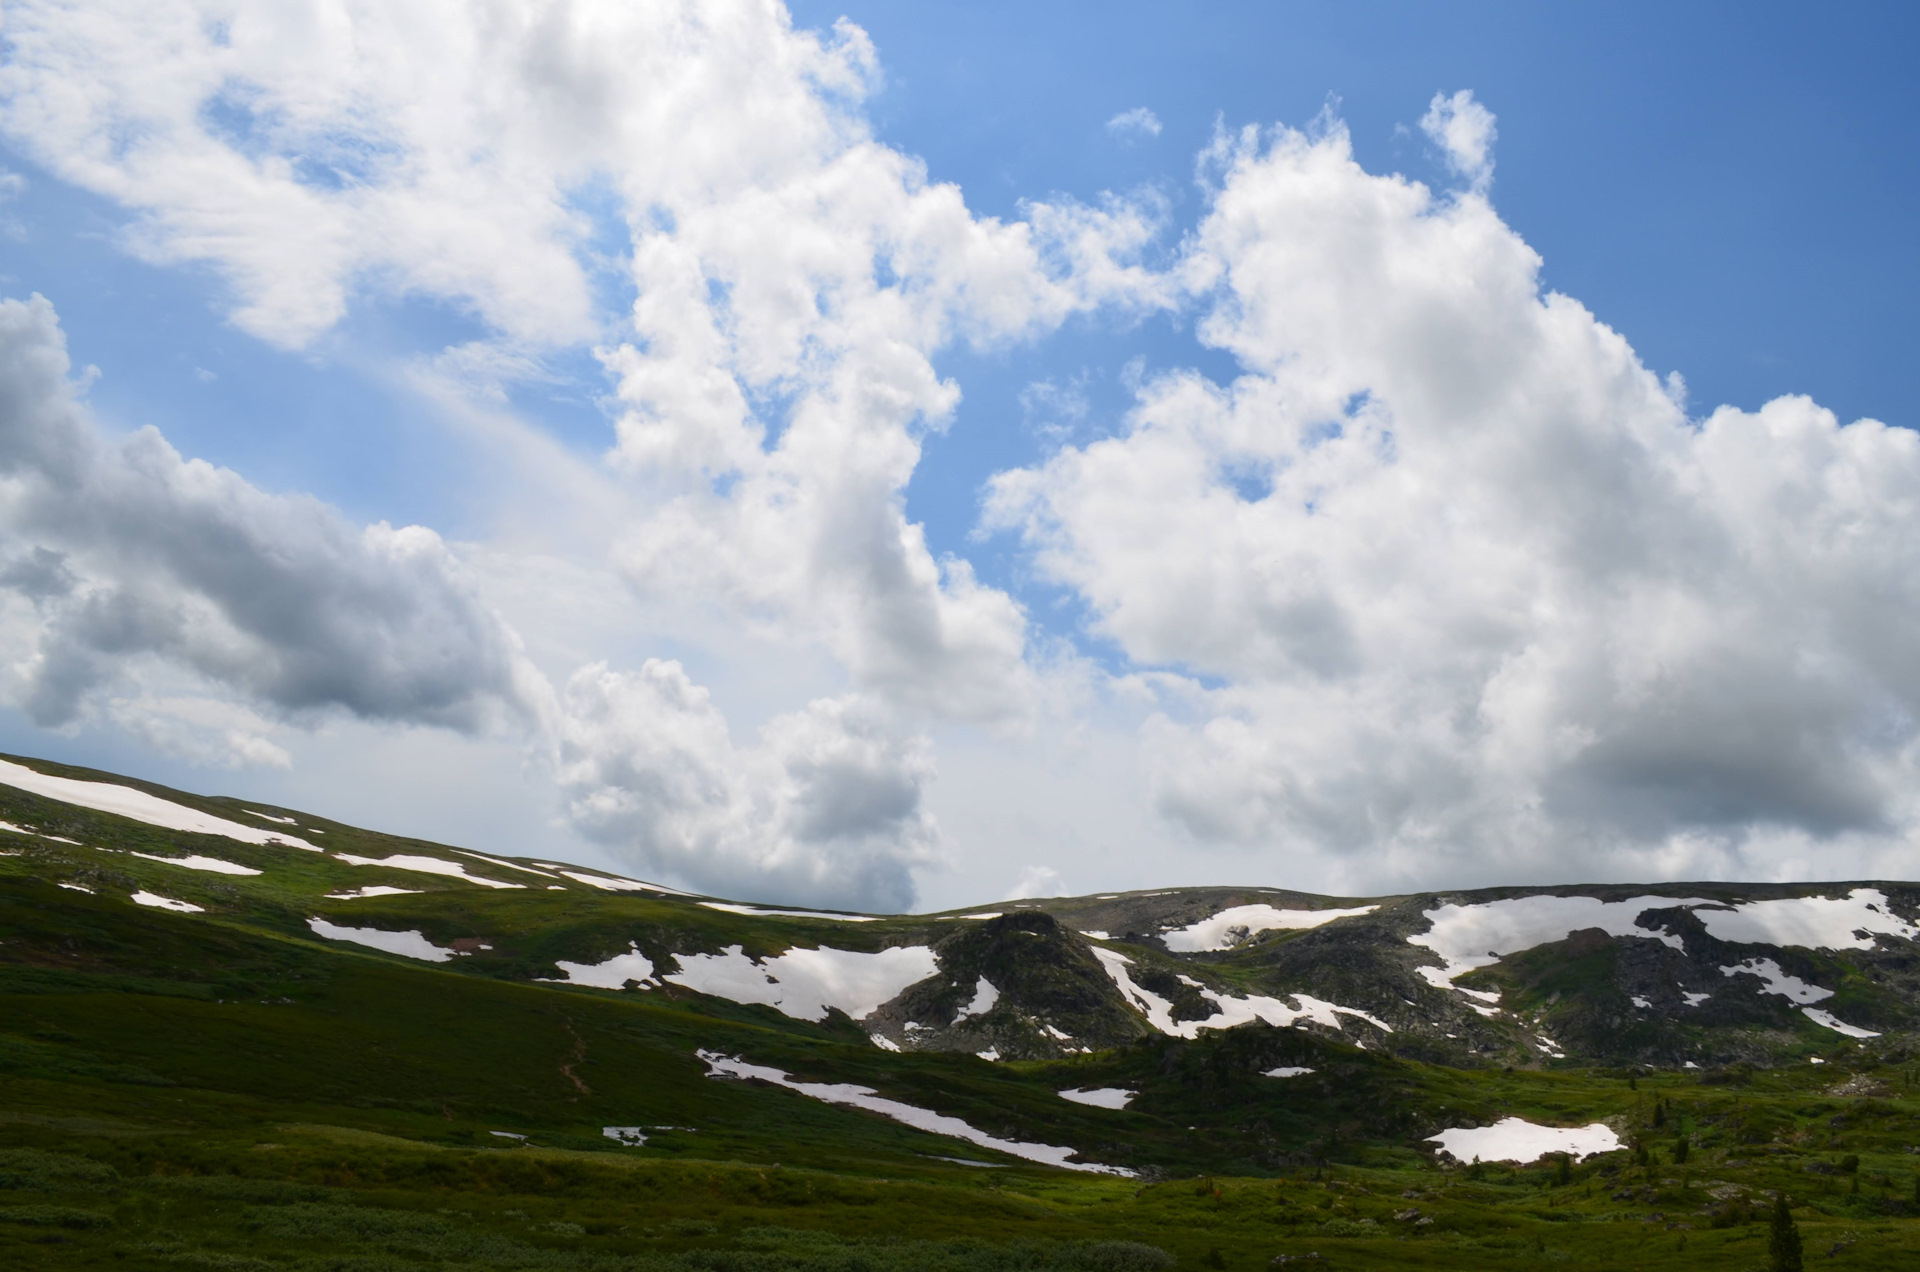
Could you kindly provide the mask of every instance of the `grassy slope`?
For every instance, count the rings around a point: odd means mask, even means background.
[[[819,1268],[1152,1267],[1150,1244],[1197,1266],[1263,1267],[1276,1253],[1318,1251],[1340,1266],[1457,1268],[1561,1262],[1582,1268],[1761,1267],[1765,1226],[1751,1222],[1747,1201],[1781,1187],[1795,1197],[1810,1253],[1835,1269],[1920,1265],[1920,1208],[1913,1205],[1920,1127],[1900,1055],[1880,1055],[1878,1098],[1831,1095],[1841,1064],[1756,1074],[1662,1075],[1464,1071],[1392,1060],[1299,1032],[1250,1027],[1187,1044],[1161,1038],[1071,1061],[990,1065],[967,1056],[883,1053],[844,1018],[825,1029],[678,991],[624,994],[525,983],[557,958],[605,958],[633,938],[687,949],[831,935],[841,947],[874,948],[936,930],[931,919],[857,925],[745,918],[653,898],[593,892],[498,891],[144,827],[0,788],[0,817],[84,844],[5,836],[0,855],[0,1266],[298,1269],[713,1267]],[[774,1088],[709,1080],[693,1051],[724,1050],[813,1079],[860,1082],[1003,1136],[1078,1146],[1088,1158],[1142,1168],[1153,1183],[1047,1171]],[[1564,1125],[1604,1118],[1655,1148],[1650,1167],[1619,1153],[1583,1166],[1557,1187],[1550,1169],[1440,1170],[1417,1142],[1439,1126],[1511,1114]],[[428,892],[318,909],[334,920],[489,939],[496,950],[439,967],[314,942],[303,924],[322,892],[380,881]],[[444,850],[304,817],[333,848],[365,855]],[[126,856],[197,850],[268,871],[239,881]],[[1102,1084],[1141,1092],[1126,1111],[1089,1109],[1057,1099],[1059,1088]],[[126,904],[136,886],[208,906],[186,917]],[[602,1138],[602,1125],[670,1126],[638,1150]],[[1257,1073],[1276,1064],[1309,1064],[1315,1075],[1276,1082]],[[1677,1132],[1695,1147],[1684,1167],[1670,1163]],[[54,880],[98,887],[97,897],[55,888]],[[1861,1159],[1858,1174],[1830,1173],[1849,1154]],[[230,817],[230,802],[181,799]]]

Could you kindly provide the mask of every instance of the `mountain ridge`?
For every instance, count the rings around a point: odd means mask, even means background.
[[[1913,956],[1920,888],[1896,881],[1751,884],[1721,881],[1449,889],[1373,897],[1332,897],[1268,886],[1195,886],[1009,901],[930,914],[859,915],[731,901],[537,857],[514,857],[389,836],[253,801],[203,796],[22,757],[0,757],[0,826],[59,883],[195,913],[253,913],[296,939],[358,945],[484,975],[614,991],[696,995],[819,1022],[836,1011],[864,1024],[875,1046],[1048,1060],[1110,1048],[1154,1034],[1189,1038],[1256,1020],[1323,1033],[1390,1054],[1459,1065],[1633,1064],[1671,1068],[1770,1063],[1916,1030],[1920,968]]]

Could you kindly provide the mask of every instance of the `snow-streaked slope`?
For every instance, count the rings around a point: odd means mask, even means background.
[[[257,845],[279,844],[320,852],[316,846],[286,833],[234,822],[156,797],[144,791],[125,786],[46,775],[9,761],[0,760],[0,782],[44,797],[176,831],[217,835]]]
[[[1215,1015],[1201,1020],[1174,1021],[1171,1002],[1138,985],[1130,975],[1131,959],[1115,951],[1094,946],[1093,953],[1130,1004],[1140,1011],[1157,1030],[1170,1036],[1194,1039],[1203,1030],[1226,1029],[1258,1020],[1283,1028],[1303,1019],[1334,1028],[1344,1028],[1341,1015],[1361,1019],[1388,1033],[1394,1032],[1388,1024],[1363,1011],[1326,1002],[1303,993],[1288,995],[1299,1006],[1291,1006],[1277,998],[1259,995],[1234,998],[1197,985],[1200,995],[1216,1005]]]
[[[1203,952],[1224,950],[1253,935],[1264,931],[1310,929],[1344,917],[1366,915],[1378,909],[1377,905],[1340,909],[1304,910],[1283,910],[1263,903],[1229,908],[1188,926],[1163,933],[1160,939],[1169,950],[1180,952]]]
[[[1597,927],[1611,935],[1658,939],[1676,949],[1684,948],[1680,936],[1636,925],[1636,920],[1647,910],[1710,904],[1706,899],[1644,896],[1613,902],[1582,896],[1532,896],[1466,905],[1449,904],[1424,912],[1431,929],[1407,937],[1410,944],[1428,948],[1445,960],[1445,967],[1425,974],[1430,982],[1440,986],[1467,972],[1496,963],[1501,957],[1567,938],[1573,932]]]
[[[1002,1139],[982,1132],[960,1119],[881,1097],[871,1088],[850,1084],[813,1083],[795,1080],[782,1070],[748,1063],[736,1058],[702,1050],[696,1054],[708,1065],[710,1077],[761,1080],[824,1102],[863,1109],[930,1133],[945,1136],[1027,1160],[1071,1170],[1131,1177],[1134,1173],[1124,1168],[1069,1160],[1079,1154],[1072,1148]]]
[[[1877,888],[1855,888],[1844,898],[1808,897],[1769,899],[1730,904],[1697,897],[1640,896],[1616,902],[1581,896],[1531,896],[1467,905],[1448,904],[1425,912],[1431,929],[1408,937],[1409,943],[1429,948],[1445,960],[1444,968],[1422,968],[1421,975],[1441,988],[1463,973],[1498,962],[1501,957],[1567,938],[1572,932],[1596,927],[1613,936],[1656,939],[1676,949],[1685,948],[1681,936],[1657,927],[1641,926],[1637,921],[1648,911],[1680,907],[1691,910],[1714,938],[1728,942],[1833,949],[1872,949],[1874,933],[1920,940],[1920,928],[1892,914],[1887,897]]]
[[[1571,1128],[1556,1128],[1531,1123],[1516,1117],[1508,1117],[1488,1127],[1451,1129],[1427,1138],[1459,1160],[1531,1162],[1552,1153],[1568,1153],[1578,1157],[1616,1150],[1623,1146],[1617,1134],[1602,1122]]]
[[[453,950],[434,946],[419,930],[389,931],[369,927],[361,928],[338,926],[316,917],[308,920],[309,928],[324,939],[348,942],[411,958],[432,962],[445,962],[456,956]]]
[[[858,1021],[911,985],[934,974],[939,968],[931,948],[924,946],[898,947],[870,953],[822,947],[816,949],[794,948],[764,960],[753,960],[736,944],[716,954],[676,954],[680,970],[661,979],[734,1002],[767,1004],[794,1018],[817,1022],[826,1018],[829,1008],[836,1008]]]

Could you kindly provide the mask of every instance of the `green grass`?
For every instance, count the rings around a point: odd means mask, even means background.
[[[1186,1043],[1164,1038],[1070,1061],[991,1065],[965,1056],[882,1053],[849,1023],[825,1031],[759,1008],[544,986],[312,946],[268,927],[142,910],[12,876],[0,889],[0,1267],[375,1269],[1125,1269],[1167,1266],[1259,1268],[1283,1252],[1355,1268],[1741,1268],[1765,1266],[1762,1203],[1777,1188],[1790,1193],[1811,1255],[1833,1269],[1920,1265],[1920,1223],[1913,1202],[1920,1111],[1901,1063],[1855,1066],[1886,1084],[1884,1097],[1833,1097],[1840,1065],[1698,1075],[1455,1070],[1382,1057],[1296,1031],[1249,1027]],[[1045,1170],[778,1089],[709,1079],[694,1050],[723,1050],[806,1077],[859,1082],[1016,1138],[1068,1144],[1143,1173],[1125,1180]],[[1435,1128],[1512,1114],[1562,1124],[1608,1118],[1653,1149],[1649,1166],[1622,1152],[1578,1166],[1557,1186],[1551,1165],[1441,1169],[1418,1143]],[[1089,1110],[1053,1095],[1068,1085],[1125,1085],[1142,1093],[1127,1110]],[[669,1126],[642,1148],[623,1148],[599,1135],[602,1125]],[[1256,1073],[1276,1063],[1310,1064],[1315,1075],[1275,1082]],[[1682,1133],[1692,1149],[1683,1167],[1670,1159]]]
[[[854,950],[935,939],[956,929],[922,916],[859,924],[733,915],[673,899],[581,889],[508,891],[150,828],[0,787],[0,819],[81,842],[0,834],[0,1268],[245,1269],[254,1272],[413,1272],[500,1269],[822,1272],[1266,1268],[1276,1255],[1321,1254],[1320,1266],[1354,1268],[1762,1269],[1766,1203],[1777,1190],[1790,1195],[1812,1264],[1840,1270],[1920,1266],[1918,1058],[1896,1037],[1857,1047],[1811,1027],[1777,1042],[1780,1056],[1824,1055],[1831,1063],[1703,1072],[1449,1067],[1365,1051],[1313,1031],[1248,1026],[1187,1042],[1156,1036],[1066,1060],[990,1064],[965,1054],[883,1052],[844,1016],[818,1025],[672,988],[620,993],[538,983],[558,959],[596,962],[637,942],[649,956],[742,944],[750,954],[824,940]],[[1138,1174],[1129,1179],[1054,1171],[774,1087],[709,1079],[702,1047],[820,1081],[859,1083],[1005,1138],[1065,1145]],[[1438,1129],[1512,1115],[1559,1125],[1608,1120],[1634,1147],[1571,1168],[1442,1165],[1422,1141]],[[1552,951],[1500,973],[1515,1005],[1542,1011],[1609,992],[1608,954]],[[494,948],[433,966],[313,939],[307,917],[421,932],[437,943],[480,937]],[[367,856],[450,850],[301,815],[331,849]],[[202,852],[266,871],[246,879],[194,873],[130,854]],[[1121,1085],[1139,1094],[1124,1110],[1090,1109],[1058,1098],[1060,1088]],[[1257,949],[1206,960],[1222,984],[1260,987]],[[324,893],[376,882],[421,889],[419,895],[330,903]],[[1837,1006],[1869,1003],[1875,988],[1832,962]],[[206,907],[190,917],[129,905],[139,887]],[[653,1127],[645,1147],[621,1147],[600,1133],[605,1125]],[[236,803],[153,789],[164,796],[239,820]],[[1140,949],[1142,974],[1193,967]],[[1258,1076],[1278,1064],[1316,1070],[1283,1082]]]

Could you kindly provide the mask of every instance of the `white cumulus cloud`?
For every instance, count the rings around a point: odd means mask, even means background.
[[[737,745],[707,691],[692,682],[678,663],[651,659],[637,672],[618,672],[599,664],[580,670],[566,687],[561,779],[571,820],[590,838],[629,854],[639,865],[720,895],[882,911],[906,908],[915,897],[910,868],[936,860],[937,832],[920,799],[933,767],[926,742],[899,732],[879,705],[856,696],[816,700],[802,710],[770,720],[752,745]]]
[[[250,762],[281,763],[285,757],[252,709],[148,690],[179,683],[200,685],[285,718],[311,718],[338,710],[369,720],[474,730],[542,714],[544,684],[528,666],[511,631],[489,610],[441,538],[423,527],[355,526],[314,498],[263,493],[233,472],[182,457],[152,428],[111,439],[94,425],[72,381],[63,333],[50,303],[37,297],[0,303],[0,693],[40,725],[65,726],[94,706],[152,740]]]
[[[1204,306],[1200,332],[1244,368],[1231,384],[1174,371],[1146,383],[1123,431],[995,479],[988,524],[1018,528],[1044,577],[1075,590],[1131,664],[1194,676],[1143,732],[1162,812],[1202,840],[1366,856],[1365,878],[1440,878],[1463,869],[1556,874],[1574,853],[1583,870],[1745,869],[1829,850],[1910,851],[1919,830],[1920,729],[1920,435],[1865,420],[1846,426],[1803,397],[1691,419],[1623,339],[1571,299],[1539,288],[1539,257],[1480,199],[1439,199],[1415,182],[1363,172],[1338,126],[1318,135],[1246,132],[1221,143],[1221,179],[1183,265]],[[1470,173],[1492,128],[1490,116],[1457,141]],[[1440,127],[1454,128],[1472,102],[1453,97]]]
[[[1483,192],[1490,183],[1493,169],[1493,146],[1497,136],[1496,119],[1492,112],[1474,98],[1470,90],[1461,90],[1451,95],[1436,94],[1420,122],[1421,129],[1442,152],[1449,167],[1467,180],[1475,190]]]

